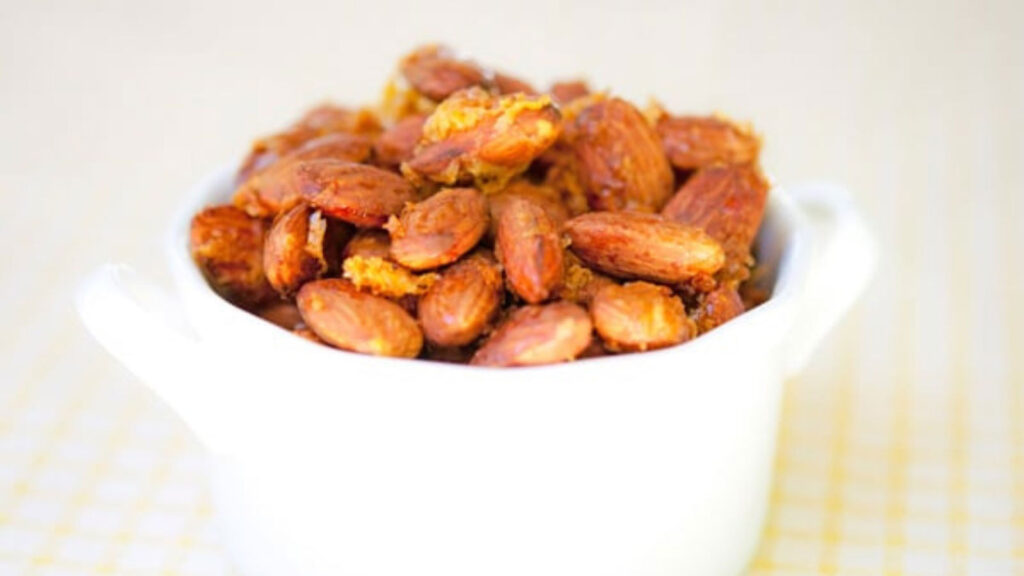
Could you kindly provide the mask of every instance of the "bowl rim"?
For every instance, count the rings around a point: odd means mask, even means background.
[[[802,293],[810,262],[810,252],[808,223],[792,197],[772,179],[764,219],[778,219],[780,227],[789,237],[782,247],[771,297],[762,304],[714,330],[679,345],[640,353],[603,356],[555,364],[516,367],[512,370],[501,367],[474,366],[409,358],[376,357],[317,344],[298,337],[250,312],[231,304],[213,291],[193,261],[188,248],[191,218],[199,209],[226,201],[234,187],[236,169],[233,164],[222,166],[201,178],[190,190],[173,214],[164,238],[165,255],[179,296],[184,292],[202,301],[204,310],[215,310],[231,323],[245,328],[248,337],[257,337],[290,354],[299,354],[315,362],[365,363],[368,369],[398,368],[480,375],[486,374],[489,381],[505,375],[514,375],[518,381],[526,374],[564,372],[568,375],[584,366],[595,367],[643,361],[656,361],[672,355],[679,362],[689,362],[705,353],[705,348],[727,346],[732,343],[744,348],[751,346],[744,333],[771,325],[781,341],[789,331],[795,316],[795,305]],[[185,302],[185,322],[192,327],[194,310]],[[200,335],[204,345],[223,346],[223,342],[208,341]]]

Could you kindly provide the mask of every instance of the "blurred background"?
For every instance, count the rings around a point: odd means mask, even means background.
[[[86,337],[71,307],[74,284],[100,261],[124,261],[167,283],[160,243],[171,211],[199,176],[242,157],[251,139],[285,125],[314,103],[328,99],[355,105],[375,102],[398,57],[423,41],[442,41],[487,64],[515,73],[541,87],[554,78],[582,76],[642,104],[653,95],[675,112],[723,112],[753,122],[766,141],[763,162],[778,183],[826,179],[848,185],[878,237],[882,261],[867,295],[820,349],[807,373],[788,385],[770,522],[750,574],[1024,574],[1024,208],[1024,5],[1014,1],[792,2],[523,1],[488,7],[479,2],[344,1],[208,2],[0,0],[0,239],[4,248],[0,278],[0,574],[230,574],[211,520],[199,447],[173,415]]]

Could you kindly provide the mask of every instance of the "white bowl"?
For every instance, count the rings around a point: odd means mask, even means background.
[[[81,284],[76,302],[85,324],[96,338],[180,415],[210,451],[213,497],[230,554],[243,575],[396,575],[494,576],[731,575],[742,569],[756,545],[766,512],[783,381],[801,368],[813,347],[860,293],[873,267],[873,245],[844,192],[827,184],[772,192],[759,243],[761,259],[778,271],[771,300],[716,330],[678,348],[534,368],[494,369],[358,355],[311,344],[226,303],[211,291],[189,257],[187,241],[190,216],[203,206],[224,201],[231,190],[232,170],[223,170],[203,180],[173,221],[166,250],[177,286],[175,299],[122,266],[102,266]]]

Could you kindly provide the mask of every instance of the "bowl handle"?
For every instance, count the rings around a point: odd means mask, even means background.
[[[203,381],[202,375],[210,366],[197,340],[188,335],[181,324],[184,318],[176,303],[164,290],[144,279],[128,266],[117,264],[104,264],[91,273],[78,286],[75,297],[76,307],[85,327],[104,348],[175,410],[195,432],[202,427]]]
[[[787,360],[787,373],[792,376],[800,372],[806,365],[813,351],[825,335],[843,316],[864,290],[874,271],[876,255],[875,241],[847,191],[838,185],[826,183],[810,183],[787,188],[806,219],[810,234],[811,261],[803,292]]]

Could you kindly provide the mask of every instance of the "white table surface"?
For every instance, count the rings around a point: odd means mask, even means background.
[[[674,110],[723,111],[754,122],[767,141],[764,161],[779,182],[829,178],[849,185],[879,236],[883,261],[867,296],[824,346],[804,376],[789,385],[771,516],[752,574],[1024,574],[1024,82],[1024,9],[1016,2],[642,2],[517,2],[490,9],[467,2],[155,2],[0,1],[0,275],[0,574],[227,574],[229,569],[211,522],[200,449],[172,414],[85,336],[70,306],[75,281],[102,260],[125,261],[166,282],[158,241],[170,210],[197,176],[240,157],[251,138],[284,124],[310,104],[328,98],[353,103],[374,100],[398,56],[422,40],[437,39],[537,82],[583,72],[596,84],[642,102],[653,94]]]

